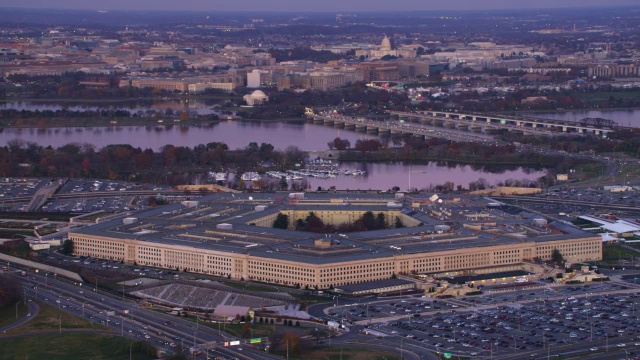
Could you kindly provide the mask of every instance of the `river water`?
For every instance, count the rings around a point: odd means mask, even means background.
[[[297,123],[222,121],[213,125],[196,127],[166,126],[148,126],[92,128],[0,129],[0,146],[4,146],[14,138],[49,146],[57,147],[73,142],[90,143],[99,148],[112,144],[130,144],[136,147],[158,149],[167,144],[190,147],[211,142],[224,142],[232,149],[243,148],[251,142],[269,143],[282,150],[289,146],[295,146],[306,151],[328,150],[327,143],[338,137],[349,140],[353,146],[358,139],[371,139],[377,136],[320,125],[301,122]],[[494,173],[464,165],[450,167],[435,163],[421,165],[397,163],[344,163],[341,167],[367,171],[365,176],[343,176],[327,179],[309,178],[310,188],[337,186],[337,189],[365,190],[370,189],[385,190],[397,185],[403,190],[410,188],[423,189],[450,181],[457,185],[468,186],[469,182],[484,178],[490,185],[510,179],[519,180],[534,180],[544,175],[545,171],[520,168]],[[23,102],[3,103],[0,108],[55,110],[63,108],[74,110],[105,108],[144,111],[150,110],[163,111],[170,107],[173,111],[185,110],[194,111],[200,114],[214,113],[210,106],[201,101],[190,101],[170,100],[146,106],[132,105],[69,105]],[[575,121],[588,117],[598,117],[613,120],[622,126],[640,127],[640,110],[615,110],[611,111],[582,111],[529,114],[536,117]]]
[[[616,110],[600,111],[596,110],[582,111],[571,111],[552,113],[532,113],[527,115],[535,117],[578,122],[585,118],[601,118],[615,121],[619,126],[630,127],[640,127],[640,110],[633,110]]]

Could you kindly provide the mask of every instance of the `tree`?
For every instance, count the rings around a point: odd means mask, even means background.
[[[64,242],[60,250],[60,253],[64,255],[69,255],[73,254],[74,248],[73,241],[70,239],[69,239],[65,241]]]
[[[384,213],[380,212],[376,217],[376,229],[380,230],[381,229],[385,229],[386,227],[386,219]]]
[[[281,213],[278,213],[278,217],[277,215],[276,218],[273,222],[273,227],[277,229],[288,229],[289,227],[289,216],[285,214]]]
[[[287,190],[288,186],[288,181],[287,183],[286,177],[282,176],[279,183],[280,190]]]
[[[345,150],[349,148],[350,147],[350,143],[349,140],[345,139],[344,140],[339,137],[338,137],[333,140],[333,148],[335,148],[337,150]]]
[[[0,308],[14,304],[21,299],[22,290],[22,285],[20,280],[18,277],[1,274],[0,277]]]
[[[554,249],[552,252],[551,259],[552,262],[556,264],[561,265],[565,261],[562,255],[558,249]]]
[[[146,355],[146,356],[155,358],[157,356],[157,352],[155,347],[149,343],[148,343],[144,341],[135,341],[131,346],[131,348],[132,352],[136,353],[140,353]]]

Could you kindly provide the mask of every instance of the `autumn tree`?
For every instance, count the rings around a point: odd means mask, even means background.
[[[6,274],[0,274],[0,308],[1,308],[15,304],[21,297],[22,291],[22,285],[20,281],[17,277]]]

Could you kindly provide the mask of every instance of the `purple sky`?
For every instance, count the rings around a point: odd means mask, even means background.
[[[638,0],[609,0],[605,2],[601,0],[538,0],[534,1],[516,0],[449,0],[445,1],[425,0],[323,0],[319,1],[309,0],[241,0],[237,1],[203,0],[1,0],[0,6],[13,7],[75,9],[126,10],[188,10],[221,11],[249,10],[262,11],[326,11],[330,12],[349,11],[366,11],[393,10],[398,11],[421,10],[472,10],[495,9],[542,8],[615,6],[624,5],[639,5]]]

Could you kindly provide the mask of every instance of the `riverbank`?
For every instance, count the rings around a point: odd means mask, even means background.
[[[202,116],[197,118],[191,118],[184,120],[170,118],[166,119],[152,119],[144,117],[120,117],[116,118],[108,117],[78,117],[34,118],[0,119],[0,129],[4,128],[27,129],[35,129],[45,131],[48,129],[71,128],[99,128],[110,129],[117,127],[151,126],[155,127],[182,126],[193,126],[214,125],[221,121],[217,119],[212,119],[208,116]]]
[[[542,109],[534,109],[513,111],[491,112],[494,114],[510,115],[533,114],[565,113],[584,112],[597,111],[601,112],[616,111],[636,111],[640,110],[640,106],[635,107],[625,107],[603,108],[571,108],[567,109],[563,108],[540,110]]]
[[[209,99],[213,100],[226,99],[241,99],[243,96],[232,94],[206,94],[185,96],[182,94],[178,94],[174,96],[156,96],[124,98],[108,99],[83,99],[77,98],[73,99],[65,98],[8,98],[0,99],[0,104],[5,103],[20,102],[43,103],[50,103],[85,104],[96,103],[100,104],[109,103],[127,103],[141,101],[149,101],[156,102],[160,101],[191,100],[205,100]]]

